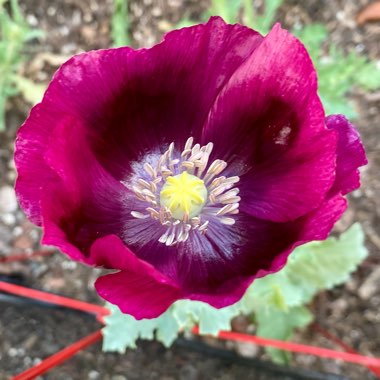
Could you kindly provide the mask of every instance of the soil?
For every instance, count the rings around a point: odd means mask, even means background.
[[[356,123],[366,146],[369,163],[362,171],[362,187],[350,196],[350,208],[335,228],[335,232],[342,232],[356,220],[362,224],[366,233],[366,244],[371,255],[347,284],[318,296],[312,306],[318,323],[338,336],[361,353],[380,357],[380,227],[380,135],[378,130],[380,123],[380,93],[368,93],[355,89],[351,95],[355,102],[359,116]],[[133,379],[287,379],[192,351],[182,347],[166,349],[156,342],[142,342],[135,351],[130,350],[124,355],[101,352],[100,344],[95,345],[43,376],[44,379],[110,379],[114,380]],[[28,61],[23,68],[25,75],[38,82],[47,83],[52,74],[68,56],[86,50],[111,47],[110,32],[110,18],[112,14],[112,1],[70,0],[63,2],[47,0],[19,1],[29,24],[47,32],[43,41],[34,41],[27,47]],[[98,324],[90,318],[60,310],[50,310],[36,306],[14,305],[0,298],[0,380],[5,379],[30,367],[37,362],[98,328]],[[304,1],[286,0],[276,15],[285,27],[316,22],[328,25],[331,40],[346,50],[355,49],[380,62],[380,22],[358,26],[355,20],[358,11],[370,2],[365,0],[310,0]],[[0,137],[0,201],[0,257],[41,249],[39,242],[41,231],[27,221],[15,202],[12,187],[16,176],[12,159],[15,133],[25,118],[30,107],[19,97],[10,100],[7,115],[7,130]],[[0,275],[17,275],[26,285],[91,302],[102,303],[94,291],[93,284],[99,272],[68,260],[65,256],[58,252],[48,257],[0,265]],[[208,2],[204,0],[129,0],[130,29],[133,47],[150,46],[159,41],[164,33],[172,28],[183,18],[199,19]],[[337,373],[353,380],[376,379],[369,371],[358,366],[297,355],[293,358],[292,366],[317,371]],[[297,334],[296,341],[335,348],[333,344],[311,329]],[[261,350],[246,350],[247,355],[265,357]],[[234,349],[243,354],[244,347],[235,344]],[[260,7],[263,1],[257,0],[256,4]]]

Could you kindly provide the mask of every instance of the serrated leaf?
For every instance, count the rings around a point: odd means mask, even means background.
[[[194,325],[199,325],[200,334],[216,335],[221,330],[230,330],[230,320],[240,313],[238,306],[233,306],[221,309],[216,309],[209,305],[199,301],[181,300],[173,304],[167,311],[157,318],[138,320],[129,315],[122,313],[117,306],[110,304],[106,304],[112,314],[105,318],[106,325],[102,330],[104,335],[103,346],[103,351],[117,351],[121,353],[125,352],[126,348],[136,348],[136,342],[139,338],[144,339],[151,340],[155,338],[166,346],[170,346],[176,338],[182,329],[191,329]]]
[[[162,343],[166,347],[170,347],[171,345],[177,337],[179,333],[180,329],[178,323],[173,314],[169,308],[169,312],[165,313],[160,317],[158,319],[156,327],[156,339]]]
[[[232,318],[239,314],[240,308],[236,305],[234,305],[220,309],[217,309],[205,303],[197,301],[183,300],[176,302],[174,305],[173,314],[181,328],[189,329],[196,325],[199,325],[199,330],[201,334],[217,335],[220,330],[231,330],[230,322]]]
[[[289,340],[292,336],[295,328],[301,328],[307,326],[313,319],[313,317],[309,310],[302,306],[290,308],[286,311],[282,311],[272,307],[262,308],[256,311],[255,318],[257,325],[257,335],[278,340]],[[276,349],[271,347],[267,347],[266,350],[273,360],[278,363],[285,364],[289,362],[291,356],[289,352]]]
[[[364,244],[364,233],[360,225],[357,223],[341,235],[339,239],[333,237],[321,242],[313,242],[298,248],[290,258],[286,268],[288,275],[293,283],[309,285],[304,287],[309,294],[306,299],[307,303],[318,290],[325,289],[330,289],[347,281],[350,275],[367,256],[368,252]]]
[[[150,340],[154,339],[156,332],[156,338],[166,346],[170,346],[178,335],[179,327],[170,310],[170,309],[159,317],[154,319],[149,319],[137,320],[133,317],[127,314],[122,313],[117,306],[108,303],[107,307],[111,312],[110,316],[105,317],[106,326],[102,329],[103,335],[103,351],[116,351],[123,354],[127,348],[136,348],[136,341],[140,338]]]

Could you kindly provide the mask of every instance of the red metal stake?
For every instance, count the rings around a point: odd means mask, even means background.
[[[0,281],[0,291],[4,291],[10,293],[20,296],[35,299],[40,301],[44,301],[49,303],[74,309],[92,313],[98,315],[105,315],[109,314],[109,310],[101,306],[77,300],[33,289],[9,283]]]
[[[344,352],[318,347],[289,342],[249,335],[228,331],[219,331],[218,338],[225,340],[231,340],[256,344],[262,346],[268,346],[287,351],[289,351],[333,359],[341,360],[362,365],[366,367],[372,366],[380,369],[380,358],[369,357],[357,354]],[[193,333],[199,334],[199,330],[197,327],[193,329]]]
[[[13,377],[12,380],[30,380],[46,372],[70,358],[75,355],[78,351],[82,350],[98,341],[102,338],[101,330],[99,330],[83,338],[60,351],[56,353],[45,359],[35,366]]]

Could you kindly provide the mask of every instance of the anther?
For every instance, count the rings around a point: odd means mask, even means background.
[[[140,219],[145,219],[149,217],[149,215],[143,214],[139,212],[135,211],[132,211],[131,214],[134,217]]]
[[[144,166],[143,165],[145,171],[153,178],[157,177],[156,176],[156,173],[152,166],[148,163],[145,163]]]
[[[149,163],[145,163],[143,167],[149,178],[140,178],[133,184],[133,190],[137,198],[148,203],[149,207],[145,207],[145,212],[131,211],[132,216],[138,219],[152,218],[166,228],[166,232],[160,236],[159,241],[169,246],[186,241],[192,233],[206,234],[210,221],[218,220],[223,225],[233,225],[236,219],[230,216],[239,214],[239,203],[241,199],[238,188],[233,187],[239,180],[238,176],[227,177],[219,176],[228,165],[225,161],[217,159],[209,164],[209,159],[214,145],[210,142],[203,146],[198,144],[193,145],[194,139],[189,136],[182,152],[176,151],[174,143],[170,143],[168,147],[153,166]],[[125,186],[130,188],[129,184],[122,181]],[[213,218],[208,220],[208,216]]]

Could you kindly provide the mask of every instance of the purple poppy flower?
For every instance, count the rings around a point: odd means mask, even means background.
[[[72,57],[56,73],[41,103],[34,107],[18,134],[16,145],[17,192],[21,205],[30,219],[44,230],[43,243],[55,245],[74,260],[118,271],[99,278],[95,287],[102,297],[139,319],[157,317],[178,299],[200,300],[219,308],[229,305],[240,299],[252,281],[282,268],[292,250],[302,243],[325,238],[346,207],[345,194],[359,186],[358,167],[366,163],[365,154],[357,132],[344,117],[339,115],[326,118],[317,93],[317,80],[315,70],[305,48],[297,39],[277,25],[266,37],[242,25],[228,25],[215,16],[208,23],[167,33],[162,42],[152,48],[135,50],[127,47],[89,52]]]

